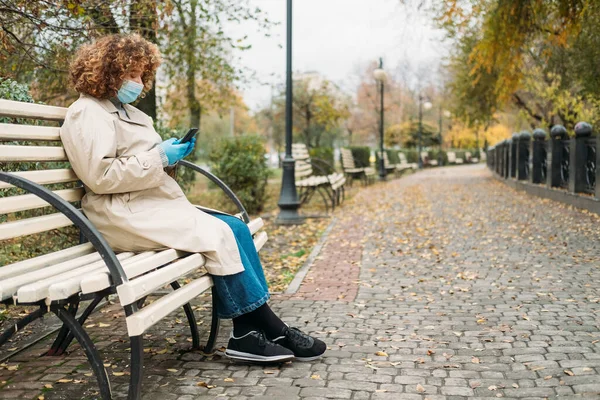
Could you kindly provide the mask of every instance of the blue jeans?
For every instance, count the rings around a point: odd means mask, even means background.
[[[218,318],[227,319],[234,318],[252,311],[266,303],[270,297],[267,284],[259,257],[257,252],[249,229],[245,223],[236,217],[211,212],[211,215],[227,223],[234,233],[245,271],[236,274],[223,276],[212,275],[217,295],[215,302]]]

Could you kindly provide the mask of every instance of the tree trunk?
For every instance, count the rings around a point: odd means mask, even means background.
[[[143,37],[153,43],[157,44],[157,29],[158,25],[157,6],[156,0],[139,0],[131,3],[129,19],[130,31],[139,33]],[[156,80],[154,80],[151,90],[137,103],[137,107],[155,120],[157,115],[156,95],[155,86]]]
[[[187,94],[187,98],[190,115],[190,127],[200,128],[200,122],[201,106],[195,95],[196,69],[196,65],[194,59],[193,48],[194,50],[197,34],[197,21],[196,16],[197,0],[190,0],[190,19],[186,35],[186,40],[189,50],[186,55],[187,66],[186,76]]]
[[[311,116],[310,105],[306,105],[306,112],[305,116],[306,121],[305,134],[305,143],[308,149],[312,148],[311,143],[311,137],[310,128]]]

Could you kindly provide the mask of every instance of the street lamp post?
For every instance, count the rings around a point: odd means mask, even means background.
[[[424,102],[422,101],[426,99],[423,96],[419,95],[419,117],[418,140],[418,168],[421,169],[423,168],[423,162],[421,154],[422,152],[422,110],[424,107],[427,111],[432,107],[432,103],[428,101]]]
[[[298,210],[300,204],[297,193],[295,183],[295,161],[292,156],[292,133],[293,121],[292,106],[293,94],[292,87],[293,83],[292,78],[292,0],[287,0],[287,41],[286,62],[287,66],[286,75],[286,104],[285,113],[286,125],[285,140],[286,150],[284,159],[282,163],[283,172],[282,177],[282,185],[278,204],[280,212],[276,220],[277,224],[300,224],[304,222],[304,218],[299,215]]]
[[[442,116],[449,118],[451,115],[450,111],[444,110],[443,111],[442,106],[440,106],[439,123],[439,140],[440,146],[438,165],[442,166],[444,158],[442,153],[443,149],[443,136],[442,138],[443,123]]]
[[[383,68],[383,61],[380,57],[379,64],[379,68],[375,69],[373,73],[375,80],[379,82],[380,92],[380,122],[379,126],[380,142],[379,173],[380,180],[386,180],[386,171],[384,163],[384,83],[387,79],[387,75]]]

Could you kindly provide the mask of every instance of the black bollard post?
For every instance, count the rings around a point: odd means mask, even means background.
[[[551,139],[549,143],[549,148],[547,154],[547,187],[555,187],[560,186],[561,176],[560,172],[562,159],[562,142],[567,136],[567,130],[561,125],[554,125],[551,129],[550,133]]]
[[[524,131],[519,134],[516,150],[517,157],[516,161],[517,165],[516,171],[517,173],[516,180],[525,180],[528,178],[529,170],[529,149],[531,136],[529,132]]]
[[[570,192],[575,193],[584,192],[586,187],[586,167],[587,155],[586,140],[592,135],[592,129],[591,125],[585,122],[578,122],[574,128],[575,134],[575,138],[571,140],[570,147],[570,168],[568,188]]]
[[[545,155],[545,148],[546,132],[542,129],[537,128],[533,132],[532,155],[530,168],[531,174],[531,182],[536,184],[543,183],[543,178],[544,174],[543,167]]]
[[[510,174],[510,167],[509,169],[510,161],[510,150],[512,146],[512,139],[506,139],[504,143],[504,169],[503,176],[504,178],[508,178]]]
[[[509,159],[510,163],[509,167],[510,175],[508,175],[512,178],[516,178],[517,176],[517,150],[519,138],[519,134],[515,132],[512,136],[512,140],[510,143],[510,152]]]

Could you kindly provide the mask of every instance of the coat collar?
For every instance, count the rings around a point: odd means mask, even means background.
[[[81,98],[83,97],[91,99],[95,101],[103,107],[107,112],[116,114],[121,120],[130,123],[144,126],[148,126],[148,121],[147,116],[143,112],[136,108],[128,104],[122,104],[127,113],[127,116],[120,113],[115,105],[108,99],[100,99],[90,95],[81,92],[80,97]]]

